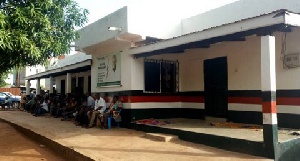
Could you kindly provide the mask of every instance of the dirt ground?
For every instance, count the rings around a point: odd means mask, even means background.
[[[0,122],[0,160],[3,161],[64,161],[65,159],[59,156],[49,149],[38,143],[28,138],[17,131],[13,127],[6,123]]]

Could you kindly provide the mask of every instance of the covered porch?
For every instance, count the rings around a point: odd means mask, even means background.
[[[240,132],[228,130],[226,136],[218,135],[218,131],[207,132],[207,128],[202,124],[193,131],[189,131],[193,137],[193,141],[205,144],[207,141],[211,145],[228,149],[240,151],[239,146],[230,148],[229,144],[237,141],[235,145],[243,145],[246,149],[241,151],[249,151],[259,149],[257,155],[263,156],[278,160],[288,151],[299,148],[299,139],[288,140],[293,138],[278,131],[278,122],[281,127],[298,128],[295,121],[299,118],[299,88],[292,75],[297,74],[297,69],[286,72],[284,58],[287,54],[300,51],[295,43],[300,41],[296,38],[299,33],[300,15],[284,10],[279,10],[271,13],[208,29],[136,48],[129,51],[144,69],[141,75],[144,76],[144,91],[147,90],[147,66],[154,66],[153,62],[163,67],[163,61],[177,61],[179,65],[171,81],[178,82],[178,86],[174,85],[173,90],[163,93],[161,82],[157,83],[160,89],[156,90],[151,89],[149,93],[143,94],[143,98],[150,98],[146,101],[137,100],[137,102],[131,101],[131,117],[136,118],[139,113],[150,118],[155,116],[155,110],[160,119],[163,112],[166,118],[173,117],[172,107],[178,111],[182,111],[190,109],[199,109],[199,118],[208,116],[224,118],[228,121],[262,125],[262,129],[255,132],[255,139],[247,138],[252,132],[239,136],[231,134]],[[182,131],[187,127],[175,128],[166,128],[132,124],[132,128],[147,131],[169,133],[178,133],[184,139],[186,135]],[[212,140],[224,138],[224,143]],[[159,103],[163,107],[156,107],[155,102]],[[287,45],[288,40],[291,44]],[[190,114],[193,116],[198,114]],[[208,68],[213,70],[206,70]]]
[[[70,55],[63,59],[57,61],[57,63],[44,72],[38,73],[38,74],[26,77],[27,82],[26,91],[26,96],[30,95],[30,80],[37,80],[36,95],[40,95],[40,79],[46,78],[50,78],[49,88],[49,92],[50,96],[57,95],[68,95],[77,93],[82,94],[92,90],[90,89],[91,85],[91,56],[84,53],[76,53],[78,54]]]

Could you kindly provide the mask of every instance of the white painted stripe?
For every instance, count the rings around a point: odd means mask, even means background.
[[[228,104],[228,110],[231,111],[247,111],[258,112],[262,112],[262,105],[243,104],[239,104],[232,103]],[[281,113],[290,114],[300,115],[300,106],[296,106],[282,105],[277,105],[277,113]]]
[[[278,113],[293,114],[295,114],[299,115],[298,114],[300,115],[300,106],[295,106],[281,105],[277,105],[277,109]]]
[[[204,109],[204,103],[179,103],[181,102],[164,103],[158,102],[160,103],[150,103],[147,102],[143,103],[123,103],[123,108],[126,109],[143,109],[160,108],[185,108],[200,109]]]
[[[246,104],[241,104],[232,103],[228,104],[228,110],[233,111],[251,111],[258,112],[262,112],[262,105]]]
[[[275,113],[264,113],[263,116],[263,124],[269,124],[273,125],[277,124],[277,114]]]
[[[185,108],[200,109],[205,109],[205,104],[203,103],[192,103],[182,102],[181,104],[181,108]]]

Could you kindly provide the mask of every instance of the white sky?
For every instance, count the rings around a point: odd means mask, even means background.
[[[148,18],[152,16],[155,17],[163,15],[163,16],[167,16],[174,19],[180,19],[187,18],[212,9],[217,8],[226,4],[234,2],[239,0],[76,0],[80,7],[88,9],[90,13],[89,17],[89,21],[87,24],[91,23],[125,6],[137,8],[140,8],[140,16]]]

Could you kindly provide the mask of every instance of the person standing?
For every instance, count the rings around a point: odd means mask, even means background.
[[[97,119],[97,116],[102,115],[103,115],[104,111],[106,110],[106,106],[105,101],[102,97],[101,98],[99,93],[98,92],[95,96],[95,102],[94,109],[91,110],[87,112],[88,118],[89,116],[90,123],[88,127],[91,128],[93,125],[96,117]]]

